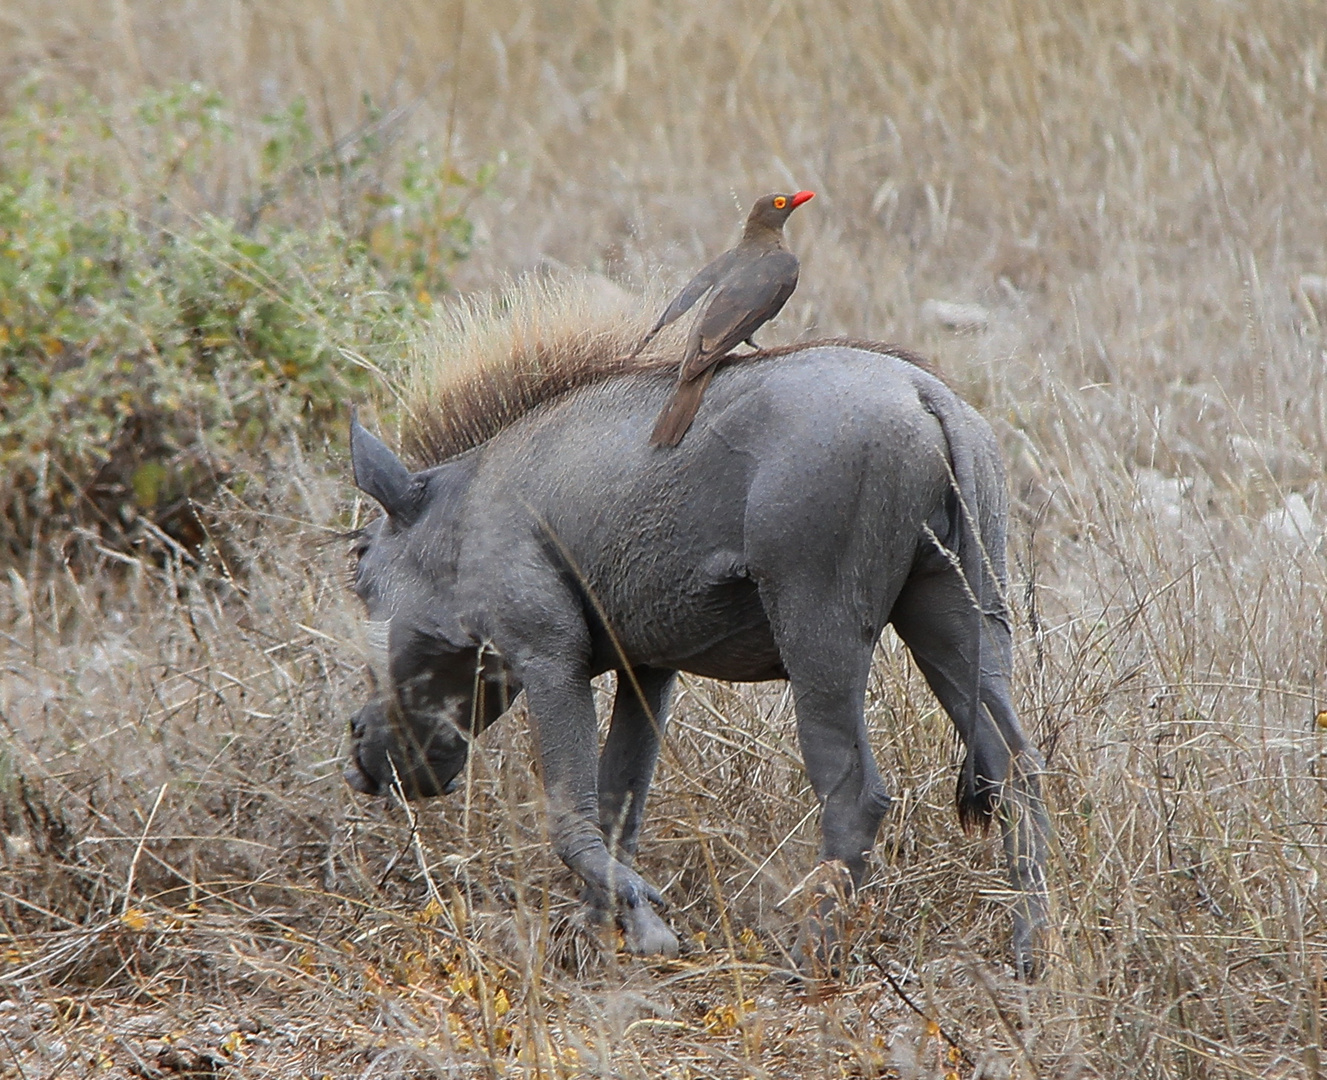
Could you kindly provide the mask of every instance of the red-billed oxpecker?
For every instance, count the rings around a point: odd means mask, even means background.
[[[676,447],[692,424],[717,364],[740,342],[758,348],[752,338],[758,329],[777,315],[798,284],[799,261],[783,244],[783,226],[792,211],[815,196],[810,190],[791,194],[770,194],[758,199],[749,215],[739,244],[705,266],[672,301],[635,351],[639,353],[659,332],[693,307],[707,292],[710,297],[692,325],[674,396],[659,416],[650,439],[652,446]]]

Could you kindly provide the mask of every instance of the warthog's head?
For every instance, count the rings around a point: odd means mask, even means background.
[[[388,447],[352,419],[351,446],[356,486],[381,504],[386,513],[356,537],[354,589],[367,608],[375,680],[381,692],[351,718],[352,752],[344,777],[357,790],[375,795],[397,785],[410,798],[434,796],[453,790],[467,759],[470,738],[499,718],[517,692],[500,660],[456,616],[453,603],[454,569],[449,506],[469,472],[450,465],[411,474]]]

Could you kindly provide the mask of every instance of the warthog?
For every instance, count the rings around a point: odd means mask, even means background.
[[[790,680],[804,765],[821,806],[821,861],[841,860],[858,886],[889,800],[869,746],[863,708],[873,650],[887,623],[905,643],[967,747],[956,794],[965,827],[999,818],[1011,881],[1016,964],[1030,974],[1045,909],[1044,851],[1047,823],[1039,792],[1040,758],[1021,729],[1010,697],[1011,633],[1004,600],[1006,500],[1002,465],[989,426],[942,382],[902,356],[835,344],[796,349],[718,371],[693,429],[676,450],[650,447],[650,428],[673,387],[665,374],[628,374],[589,383],[526,411],[478,447],[413,473],[380,440],[352,420],[352,461],[356,485],[387,512],[358,535],[354,587],[386,639],[385,686],[352,720],[353,756],[345,776],[361,792],[380,793],[397,783],[408,798],[434,796],[455,788],[472,738],[495,720],[522,688],[535,728],[556,851],[585,884],[588,903],[618,918],[631,953],[676,955],[679,939],[655,910],[662,896],[631,867],[677,671],[732,681]],[[591,679],[606,670],[619,672],[609,733],[600,752]]]

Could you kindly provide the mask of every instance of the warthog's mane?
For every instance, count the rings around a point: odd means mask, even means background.
[[[660,335],[636,357],[630,355],[669,298],[664,295],[637,296],[598,276],[525,277],[496,293],[465,299],[444,311],[418,345],[400,383],[400,401],[404,412],[403,450],[417,467],[433,466],[481,444],[535,408],[582,387],[626,374],[676,375],[689,318]],[[799,342],[745,354],[735,354],[725,363],[747,363],[821,346],[847,346],[889,355],[931,370],[919,356],[897,346],[866,340],[835,338]]]

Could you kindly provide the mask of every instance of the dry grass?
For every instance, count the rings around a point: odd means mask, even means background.
[[[954,754],[946,723],[901,651],[883,643],[869,705],[881,763],[899,798],[852,932],[853,962],[834,986],[791,988],[772,975],[791,917],[774,907],[811,863],[815,833],[781,688],[687,683],[642,858],[692,951],[675,965],[626,961],[575,923],[569,876],[546,854],[523,726],[511,720],[487,736],[473,800],[405,808],[353,798],[338,778],[342,719],[365,692],[339,550],[313,538],[346,520],[344,462],[292,466],[244,581],[202,581],[143,564],[47,582],[12,575],[0,601],[0,813],[3,817],[0,1073],[23,1078],[182,1072],[264,1076],[937,1076],[951,1068],[943,1039],[903,1003],[896,986],[960,1046],[959,1076],[1321,1077],[1327,750],[1315,721],[1326,673],[1323,448],[1327,443],[1327,298],[1313,276],[1327,274],[1327,43],[1314,4],[1277,0],[1227,4],[1015,0],[992,4],[798,0],[650,3],[452,4],[92,4],[11,3],[0,18],[0,71],[9,84],[30,71],[126,97],[146,80],[202,77],[253,111],[306,91],[330,141],[356,123],[358,94],[411,107],[400,131],[467,165],[506,156],[492,197],[474,206],[484,246],[464,273],[472,287],[545,265],[589,266],[628,284],[679,280],[732,239],[751,197],[791,182],[821,195],[789,228],[803,282],[770,334],[883,336],[927,352],[995,424],[1011,467],[1020,707],[1048,753],[1055,815],[1056,963],[1036,988],[1007,980],[1001,874],[990,842],[961,835],[949,806]],[[928,299],[980,305],[985,329],[958,336],[926,318]],[[229,211],[224,176],[198,205]],[[239,134],[233,167],[241,177],[253,151]]]

